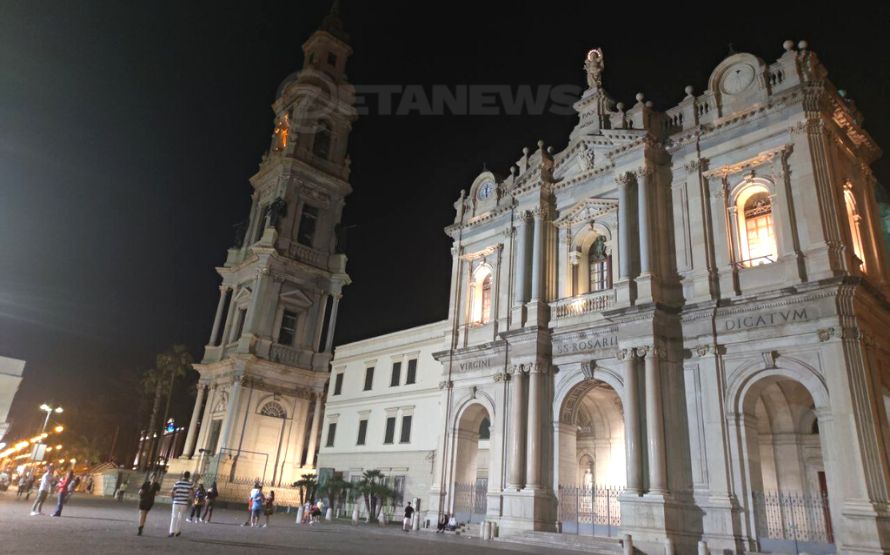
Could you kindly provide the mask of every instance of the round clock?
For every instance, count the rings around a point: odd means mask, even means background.
[[[721,84],[722,91],[728,94],[737,94],[741,92],[751,85],[755,78],[755,70],[751,65],[742,63],[731,67],[724,73]]]
[[[487,181],[480,186],[478,193],[478,198],[481,200],[485,200],[491,197],[491,196],[494,191],[495,187],[493,182]]]

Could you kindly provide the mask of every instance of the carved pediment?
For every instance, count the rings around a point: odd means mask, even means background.
[[[280,301],[301,310],[304,310],[314,304],[313,301],[302,291],[298,289],[281,294],[280,297]]]
[[[611,212],[616,211],[618,207],[618,201],[610,199],[590,198],[581,201],[577,203],[569,209],[562,212],[559,218],[553,222],[559,227],[571,228],[579,224],[587,223],[600,218]]]

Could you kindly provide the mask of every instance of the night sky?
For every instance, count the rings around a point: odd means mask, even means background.
[[[42,417],[35,407],[48,399],[68,405],[120,394],[106,386],[117,376],[149,369],[158,350],[184,342],[199,359],[207,340],[218,296],[216,272],[233,240],[232,226],[248,214],[251,177],[268,145],[274,121],[270,106],[279,83],[302,65],[301,44],[323,19],[330,2],[0,2],[0,354],[27,360],[25,378],[11,413],[18,432],[25,433]],[[725,14],[713,7],[592,2],[362,2],[345,0],[342,16],[355,51],[347,67],[355,84],[583,84],[582,58],[592,46],[605,50],[604,88],[629,107],[640,90],[662,110],[679,103],[687,83],[702,91],[711,71],[734,48],[773,61],[782,54],[782,41],[806,39],[827,66],[835,85],[848,91],[866,117],[865,125],[881,146],[890,146],[888,5],[826,13],[815,3],[746,4]],[[353,195],[348,198],[343,223],[355,226],[347,248],[353,284],[344,291],[336,339],[339,344],[446,317],[450,264],[449,242],[441,229],[453,219],[452,203],[484,166],[502,174],[539,137],[561,149],[577,118],[549,114],[537,116],[368,116],[356,121],[350,143]],[[890,162],[884,159],[875,166],[880,181],[890,180]],[[176,413],[187,420],[189,402],[182,402]]]

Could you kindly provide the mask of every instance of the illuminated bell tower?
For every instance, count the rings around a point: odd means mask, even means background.
[[[337,234],[346,195],[350,194],[347,142],[355,116],[353,87],[346,81],[345,66],[351,52],[336,2],[319,29],[303,44],[304,62],[301,70],[284,81],[272,106],[275,116],[271,143],[250,183],[253,189],[249,218],[238,230],[235,247],[229,248],[225,265],[216,269],[222,279],[219,301],[204,358],[196,367],[201,376],[183,458],[176,462],[201,474],[212,475],[221,483],[234,478],[259,478],[272,485],[291,483],[315,465],[324,390],[328,381],[333,337],[341,289],[351,281],[346,273],[346,256],[338,250]]]

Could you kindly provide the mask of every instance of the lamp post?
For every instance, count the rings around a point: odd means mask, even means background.
[[[52,407],[44,402],[39,408],[43,411],[47,413],[43,426],[41,430],[42,435],[45,431],[52,413],[56,413],[59,414],[63,412],[63,408],[60,406]]]

